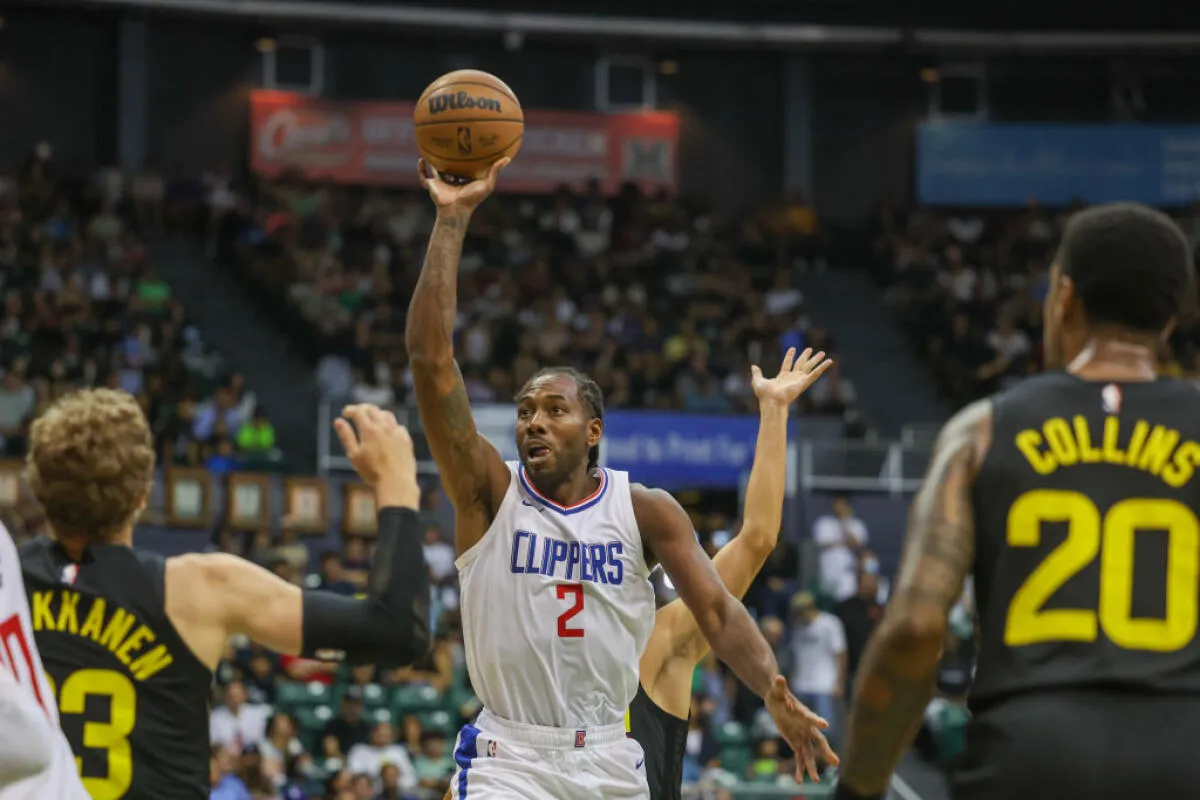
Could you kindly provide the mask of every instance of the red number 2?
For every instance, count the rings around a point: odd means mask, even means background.
[[[31,645],[26,640],[20,616],[14,615],[0,623],[0,668],[8,668],[14,675],[18,683],[26,684],[41,707],[46,708],[46,703],[41,694],[41,688],[37,679]]]
[[[583,638],[585,631],[581,628],[568,627],[568,622],[580,613],[584,606],[584,596],[582,584],[575,584],[559,584],[556,588],[558,600],[563,600],[569,596],[573,596],[574,601],[570,608],[561,614],[558,618],[558,637],[563,638]]]

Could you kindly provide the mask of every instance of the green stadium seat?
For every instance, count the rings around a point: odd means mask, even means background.
[[[365,715],[368,722],[374,724],[382,722],[386,722],[390,723],[394,721],[393,713],[391,709],[386,706],[380,706],[368,710]]]
[[[327,685],[317,682],[306,682],[280,681],[276,688],[275,706],[281,711],[294,714],[298,709],[332,704],[332,692]]]
[[[965,748],[965,731],[970,718],[970,712],[963,706],[949,704],[941,710],[934,738],[938,760],[943,764],[948,764],[960,755]]]
[[[457,717],[445,711],[435,711],[418,714],[418,718],[424,731],[439,731],[451,739],[457,735],[458,721]]]
[[[406,684],[396,688],[392,696],[392,709],[397,717],[401,717],[407,714],[439,710],[443,703],[441,696],[437,690],[426,684]]]
[[[730,745],[722,747],[719,758],[721,767],[741,779],[745,777],[748,768],[754,759],[753,750],[747,745]]]
[[[740,723],[732,721],[724,724],[716,731],[716,739],[723,749],[730,747],[747,747],[749,742],[749,737],[745,727]]]
[[[453,716],[457,718],[462,716],[463,707],[469,704],[474,705],[478,703],[478,699],[472,690],[465,688],[452,688],[443,695],[443,708]]]
[[[389,700],[387,690],[378,684],[372,683],[360,685],[364,710],[368,713],[380,708],[385,708],[389,706]],[[342,700],[346,692],[351,687],[349,683],[340,684],[333,690],[334,706],[340,709]]]
[[[328,721],[333,718],[333,709],[327,705],[298,708],[293,712],[299,729],[301,740],[310,753],[320,753],[320,738]]]

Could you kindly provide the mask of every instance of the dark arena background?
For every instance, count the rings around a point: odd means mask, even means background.
[[[801,401],[791,435],[782,543],[746,599],[796,680],[845,699],[804,643],[791,639],[793,593],[807,590],[844,624],[851,671],[872,623],[857,610],[886,604],[911,494],[919,484],[937,427],[958,407],[1041,368],[1041,308],[1050,258],[1068,214],[1089,203],[1128,198],[1168,209],[1193,239],[1200,231],[1200,11],[1176,2],[1159,19],[1124,7],[1057,2],[964,3],[868,0],[658,0],[449,0],[424,6],[378,0],[46,0],[4,3],[0,23],[0,442],[0,507],[17,538],[38,534],[45,521],[20,477],[28,424],[45,405],[74,386],[107,384],[136,394],[153,424],[162,469],[137,542],[169,554],[218,548],[260,561],[294,582],[356,592],[370,563],[375,499],[353,476],[330,421],[349,400],[389,405],[411,425],[421,456],[438,644],[429,662],[409,671],[337,670],[232,641],[213,697],[214,718],[281,712],[269,730],[213,735],[231,754],[214,774],[259,784],[262,798],[440,798],[449,780],[454,732],[479,708],[466,675],[450,542],[453,519],[419,430],[401,331],[433,213],[416,180],[411,104],[430,81],[451,69],[477,68],[499,75],[520,97],[528,121],[521,153],[475,221],[462,268],[457,348],[480,430],[514,459],[512,393],[540,363],[567,363],[592,373],[607,393],[603,463],[677,493],[711,553],[735,535],[758,424],[748,365],[774,370],[787,345],[823,347],[838,363]],[[760,705],[712,659],[698,668],[685,778],[688,798],[818,798],[830,785],[799,790]],[[962,750],[966,683],[972,656],[971,593],[957,608],[940,691],[892,790],[902,800],[945,799],[943,773]],[[1164,371],[1200,380],[1195,319],[1186,319],[1163,352]],[[407,755],[395,771],[352,752],[375,725]],[[819,549],[848,528],[866,535],[862,548]]]

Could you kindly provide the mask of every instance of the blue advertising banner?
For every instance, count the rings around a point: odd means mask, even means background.
[[[1200,126],[925,123],[918,129],[916,147],[918,201],[931,205],[972,206],[1017,206],[1035,196],[1043,205],[1062,206],[1078,199],[1088,203],[1134,201],[1159,206],[1182,206],[1200,198]]]
[[[605,430],[601,448],[601,461],[605,466],[629,472],[633,480],[657,487],[676,488],[717,488],[736,489],[753,462],[759,420],[757,416],[715,416],[653,411],[612,411],[605,414]]]

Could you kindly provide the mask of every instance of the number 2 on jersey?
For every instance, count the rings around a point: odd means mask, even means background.
[[[562,600],[572,596],[574,603],[557,618],[557,629],[559,638],[582,638],[585,633],[583,629],[578,627],[569,627],[568,623],[584,609],[584,596],[582,584],[574,583],[572,584],[558,584],[556,587],[557,599]]]
[[[85,788],[94,800],[119,800],[129,791],[133,776],[132,750],[128,737],[133,731],[136,721],[136,690],[129,678],[117,671],[102,669],[84,669],[68,675],[59,694],[59,709],[61,714],[84,714],[88,697],[108,698],[109,702],[109,718],[107,722],[84,720],[82,742],[72,742],[72,749],[79,753],[81,748],[105,751],[107,767],[105,776],[81,776]],[[76,765],[82,770],[82,758],[76,757]]]
[[[1102,517],[1094,502],[1079,492],[1037,489],[1020,495],[1009,510],[1006,539],[1011,547],[1037,547],[1043,523],[1067,523],[1066,539],[1041,562],[1014,594],[1008,610],[1004,641],[1009,647],[1061,641],[1094,642],[1102,629],[1107,638],[1121,648],[1165,652],[1179,650],[1194,639],[1200,614],[1197,599],[1197,582],[1200,577],[1200,521],[1186,505],[1170,499],[1130,498],[1117,503]],[[1167,534],[1166,611],[1163,619],[1132,617],[1135,543],[1137,531],[1161,531]],[[1098,608],[1094,609],[1044,609],[1048,600],[1071,578],[1094,561],[1100,555]]]

